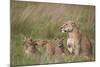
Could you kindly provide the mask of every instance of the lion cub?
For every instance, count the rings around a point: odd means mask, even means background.
[[[52,55],[59,55],[63,54],[68,55],[69,53],[69,52],[65,47],[64,49],[63,40],[65,39],[61,38],[63,39],[56,39],[47,41],[42,39],[38,39],[34,41],[34,44],[40,45],[44,47],[45,47],[46,51],[47,54]]]
[[[24,37],[24,44],[23,44],[25,56],[29,57],[33,55],[34,54],[39,53],[39,52],[36,47],[36,43],[35,45],[34,43],[31,36],[27,37]]]
[[[69,50],[68,52],[67,48],[64,47],[64,42],[63,44],[64,38],[58,39],[59,38],[55,39],[55,45],[56,43],[55,51],[55,55],[69,55]]]
[[[36,39],[35,41],[34,39],[34,44],[36,44],[42,46],[46,49],[46,53],[50,55],[54,55],[55,51],[55,44],[52,43],[52,42],[44,40],[45,39]]]

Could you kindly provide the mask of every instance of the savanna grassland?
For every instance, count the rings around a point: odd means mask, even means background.
[[[60,63],[80,61],[94,61],[95,59],[95,7],[93,6],[72,5],[58,4],[45,3],[29,2],[24,2],[12,1],[11,4],[11,65],[22,65],[39,64],[56,63]],[[93,49],[93,56],[88,59],[84,58],[86,57],[78,56],[71,56],[73,55],[65,56],[49,56],[45,53],[45,49],[41,48],[43,47],[38,47],[38,48],[42,54],[41,56],[37,55],[32,56],[34,57],[29,58],[25,57],[23,51],[23,40],[24,36],[29,35],[31,35],[34,41],[34,39],[36,39],[40,38],[48,40],[51,40],[55,38],[59,38],[63,37],[65,38],[64,43],[65,47],[66,45],[66,40],[67,34],[65,33],[61,33],[59,29],[59,27],[64,23],[62,22],[66,21],[68,20],[72,20],[76,21],[76,24],[78,24],[83,34],[88,36],[88,37],[92,43]]]

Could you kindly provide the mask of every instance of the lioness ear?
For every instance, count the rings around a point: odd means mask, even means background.
[[[79,28],[80,27],[78,23],[76,24],[77,23],[72,23],[72,26],[77,28],[78,30]]]

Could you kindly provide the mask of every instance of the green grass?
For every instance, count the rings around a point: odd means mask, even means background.
[[[70,5],[58,4],[40,3],[21,2],[14,2],[14,0],[11,4],[11,65],[20,65],[35,64],[39,64],[56,63],[72,62],[83,61],[91,61],[95,60],[94,55],[95,54],[94,50],[95,42],[95,7],[93,6],[86,6]],[[73,20],[77,22],[75,23],[80,25],[80,29],[85,36],[86,34],[91,41],[93,46],[93,56],[91,58],[87,59],[85,57],[79,56],[70,56],[72,55],[66,56],[50,56],[45,53],[45,49],[44,49],[41,47],[39,47],[39,51],[40,50],[42,54],[41,56],[37,55],[34,56],[30,58],[25,57],[23,51],[23,46],[22,48],[23,43],[23,39],[25,35],[31,35],[33,39],[41,38],[49,40],[51,40],[55,38],[65,37],[65,40],[67,36],[67,34],[66,33],[62,34],[59,29],[59,27],[64,23],[62,22],[69,20]],[[66,47],[66,40],[64,42],[65,42],[64,44]]]

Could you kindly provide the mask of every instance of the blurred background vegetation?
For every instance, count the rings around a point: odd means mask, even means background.
[[[94,57],[95,51],[94,53],[95,46],[94,48],[95,42],[95,6],[85,5],[70,5],[60,4],[48,3],[30,2],[21,2],[12,0],[11,3],[11,64],[14,65],[20,65],[33,64],[37,64],[54,63],[72,62],[79,61],[86,61],[95,60]],[[62,22],[66,21],[68,20],[72,20],[76,22],[80,27],[80,29],[85,36],[86,34],[91,41],[93,46],[93,56],[92,58],[88,60],[81,57],[75,57],[71,56],[59,57],[58,58],[54,56],[55,57],[50,58],[47,56],[43,56],[39,59],[36,59],[36,57],[33,57],[33,59],[28,59],[24,57],[23,56],[23,50],[22,52],[23,46],[22,48],[23,41],[23,37],[27,35],[31,35],[33,39],[41,38],[51,40],[55,38],[58,38],[65,37],[66,40],[67,35],[66,33],[62,34],[59,29],[59,27],[64,23]]]

